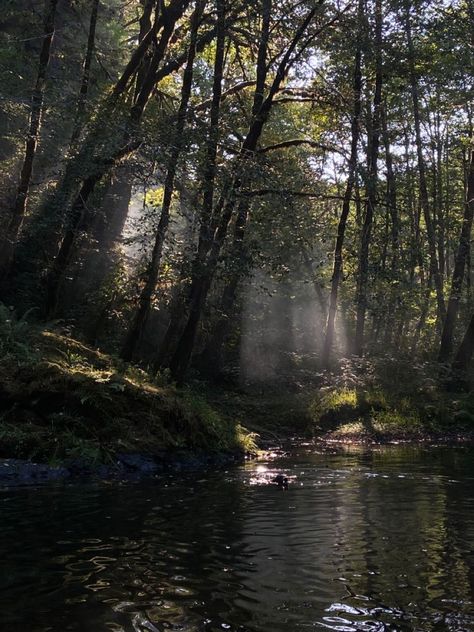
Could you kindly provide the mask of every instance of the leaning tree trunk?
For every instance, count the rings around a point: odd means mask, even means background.
[[[359,257],[359,266],[357,284],[356,309],[356,328],[354,350],[357,355],[362,355],[364,348],[364,335],[367,306],[367,291],[369,268],[369,250],[371,238],[374,210],[376,205],[379,146],[381,114],[382,86],[383,77],[382,72],[382,0],[376,0],[375,13],[375,45],[376,65],[375,88],[373,103],[373,113],[371,123],[371,132],[368,147],[368,162],[367,189],[364,220],[362,230]]]
[[[334,252],[333,272],[331,282],[331,290],[329,300],[329,305],[324,344],[322,355],[322,366],[328,369],[334,338],[339,286],[343,269],[343,247],[347,222],[350,210],[352,194],[356,178],[361,105],[362,76],[361,67],[361,38],[360,33],[363,8],[362,0],[359,0],[359,27],[358,31],[359,35],[355,57],[353,84],[353,110],[351,126],[351,146],[348,175],[341,213],[338,224],[336,242]]]
[[[112,250],[120,240],[128,215],[130,203],[133,191],[133,177],[129,169],[125,165],[124,169],[119,167],[114,170],[100,204],[101,208],[99,212],[95,213],[90,229],[91,238],[94,245],[93,250],[87,253],[84,267],[79,276],[86,280],[82,287],[84,292],[88,294],[94,289],[101,287],[115,266],[117,258],[112,255]],[[139,22],[140,26],[138,40],[139,45],[152,28],[152,16],[155,0],[139,0],[142,7],[142,12]],[[134,90],[134,98],[138,95],[143,78],[147,71],[150,54],[149,50],[140,63],[136,75]],[[90,328],[93,333],[94,341],[102,325],[102,311],[97,326]],[[76,300],[83,302],[87,298],[82,294],[74,294]]]
[[[132,54],[120,77],[99,106],[95,120],[90,123],[87,135],[66,162],[64,172],[60,182],[52,194],[47,197],[38,215],[34,233],[34,244],[25,244],[26,248],[33,251],[38,239],[50,244],[50,250],[54,251],[56,244],[59,249],[62,245],[62,241],[72,221],[77,219],[78,224],[81,219],[81,213],[75,213],[86,201],[81,197],[85,191],[93,192],[94,186],[89,186],[92,180],[101,181],[101,171],[110,171],[115,163],[114,155],[124,155],[119,140],[124,123],[122,113],[124,97],[128,90],[130,82],[137,72],[143,57],[151,46],[157,33],[160,22],[156,18],[154,24]],[[46,278],[48,286],[48,276],[52,278],[57,272],[58,265],[53,254],[42,264],[49,268],[57,268],[47,270]],[[67,241],[72,236],[67,236]]]
[[[118,161],[136,150],[140,144],[137,134],[143,114],[155,84],[158,65],[164,56],[173,33],[177,21],[182,15],[190,0],[177,0],[168,5],[165,15],[161,14],[161,20],[163,27],[141,89],[132,107],[122,136],[115,145],[112,152],[95,160],[94,170],[83,180],[79,191],[72,204],[67,221],[67,227],[57,253],[52,263],[46,278],[46,312],[49,317],[53,316],[57,305],[59,292],[66,269],[73,251],[77,236],[80,228],[85,231],[89,230],[93,215],[88,210],[88,201],[98,183],[114,168]],[[136,72],[147,51],[147,47],[142,45],[148,40],[148,33],[137,49],[141,49],[140,59],[134,59],[134,72]],[[121,78],[112,91],[112,96],[118,89],[119,84],[123,85],[122,92],[125,91],[127,83],[124,82],[124,75],[129,74],[129,79],[134,75],[125,71]],[[156,31],[155,25],[150,31]]]
[[[219,373],[222,362],[222,348],[228,331],[239,283],[245,272],[245,251],[244,240],[250,207],[250,201],[244,199],[239,205],[234,233],[234,240],[232,245],[230,258],[233,269],[230,274],[230,278],[225,286],[220,303],[220,318],[213,328],[213,333],[203,353],[203,358],[205,362],[215,373]],[[257,57],[256,74],[256,81],[253,99],[252,115],[256,116],[264,100],[265,83],[267,78],[267,56],[270,31],[270,21],[272,6],[272,0],[262,0],[262,24]]]
[[[192,277],[196,286],[198,280],[204,272],[205,261],[212,244],[213,206],[215,186],[217,150],[219,137],[219,127],[223,76],[225,56],[225,36],[226,32],[225,15],[225,1],[219,0],[217,7],[218,11],[217,20],[216,43],[214,59],[213,80],[209,127],[204,162],[202,170],[202,202],[200,212],[200,224],[197,254],[193,264]],[[168,327],[155,360],[155,366],[161,368],[167,359],[175,338],[182,335],[182,326],[185,321],[186,306],[194,304],[196,292],[192,282],[189,295],[183,298],[181,292],[173,302],[173,308],[171,312],[171,320]]]
[[[55,18],[58,0],[46,0],[43,31],[43,39],[39,58],[39,62],[35,85],[32,96],[28,131],[17,193],[9,220],[2,240],[3,242],[0,258],[0,275],[5,278],[10,270],[16,244],[25,216],[33,169],[44,108],[44,92],[47,73],[51,54],[51,50],[55,29]]]
[[[141,338],[150,312],[152,298],[157,284],[163,247],[169,224],[171,203],[174,190],[174,184],[178,163],[183,147],[183,137],[191,92],[193,77],[193,69],[196,50],[197,35],[204,4],[203,0],[197,0],[196,7],[193,17],[187,64],[184,72],[180,103],[172,143],[172,151],[170,156],[165,181],[162,208],[151,257],[146,274],[146,278],[139,299],[138,308],[127,333],[121,353],[122,359],[130,361]]]

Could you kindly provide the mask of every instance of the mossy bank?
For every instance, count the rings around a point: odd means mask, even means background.
[[[76,459],[93,463],[111,463],[117,454],[134,453],[159,457],[175,454],[244,454],[255,450],[254,436],[243,428],[238,421],[213,409],[199,393],[191,389],[176,389],[159,375],[152,376],[145,371],[93,349],[57,330],[31,327],[25,323],[2,318],[3,328],[0,339],[0,458],[26,459],[42,463],[57,464]]]

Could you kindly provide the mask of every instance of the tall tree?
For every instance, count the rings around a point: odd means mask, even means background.
[[[453,341],[454,329],[458,313],[466,267],[470,251],[470,245],[472,226],[474,214],[474,152],[471,147],[470,152],[469,170],[467,178],[467,184],[466,199],[464,207],[464,215],[455,259],[450,292],[446,316],[442,332],[438,360],[445,363],[448,360],[453,348]]]
[[[230,251],[229,259],[232,263],[232,270],[226,283],[221,297],[219,309],[220,315],[218,322],[214,325],[212,335],[206,346],[203,356],[208,364],[216,374],[220,371],[222,356],[222,347],[229,329],[230,319],[235,302],[239,283],[245,272],[245,248],[244,243],[245,233],[250,207],[250,198],[239,201],[234,230],[233,242]],[[261,7],[262,26],[259,35],[256,70],[256,78],[252,109],[252,116],[256,116],[263,102],[265,95],[265,84],[267,77],[267,61],[272,5],[272,0],[262,0]]]
[[[93,148],[99,148],[99,154],[88,161],[92,167],[87,175],[78,178],[72,191],[77,191],[66,218],[66,228],[60,242],[59,248],[50,266],[46,279],[46,300],[45,311],[50,317],[54,314],[57,307],[59,291],[80,229],[87,230],[90,226],[93,217],[88,211],[88,201],[100,181],[110,172],[120,160],[134,152],[140,144],[137,133],[143,114],[156,82],[158,67],[163,59],[177,23],[182,16],[190,0],[171,0],[170,4],[158,13],[150,30],[136,49],[122,75],[115,85],[98,119],[105,125],[104,116],[110,117],[112,113],[111,109],[125,92],[130,80],[137,71],[155,37],[159,34],[148,68],[136,98],[130,110],[123,131],[120,126],[116,138],[111,137],[105,148],[104,153],[100,135],[86,140],[78,156],[79,164],[72,167],[73,170],[83,163],[83,153],[91,143]]]
[[[442,278],[440,272],[437,254],[436,237],[429,201],[425,159],[423,151],[423,145],[421,129],[421,121],[419,87],[419,82],[416,69],[416,59],[412,33],[412,19],[411,15],[412,7],[411,0],[406,0],[404,17],[406,38],[408,50],[408,62],[411,90],[411,95],[414,120],[416,145],[418,164],[419,186],[419,197],[426,228],[430,261],[430,274],[433,279],[436,293],[439,323],[443,322],[445,315],[445,308]]]
[[[343,248],[347,223],[351,206],[352,196],[357,173],[358,149],[360,130],[362,77],[361,61],[362,57],[362,33],[363,1],[359,0],[358,11],[358,17],[357,38],[354,65],[353,80],[353,99],[351,125],[351,146],[348,165],[348,173],[341,213],[338,224],[333,259],[333,265],[327,322],[322,357],[322,366],[328,368],[334,340],[335,326],[338,298],[338,292],[343,270]]]
[[[91,68],[95,44],[96,30],[99,4],[99,0],[92,0],[86,52],[84,59],[81,82],[75,117],[74,125],[71,137],[71,146],[74,147],[81,133],[84,122],[84,117],[89,89]]]
[[[254,117],[244,140],[237,160],[233,179],[225,198],[220,202],[222,209],[209,252],[204,269],[197,272],[192,281],[189,305],[189,313],[187,321],[170,364],[172,376],[179,384],[183,381],[190,362],[193,350],[198,326],[203,308],[208,294],[218,261],[220,252],[226,236],[228,225],[233,215],[236,202],[236,195],[241,187],[248,164],[256,150],[261,134],[271,112],[275,97],[279,90],[290,68],[313,39],[314,35],[304,40],[308,28],[318,11],[318,6],[308,12],[297,29],[294,36],[280,62],[276,71],[275,77],[257,113]],[[299,52],[294,52],[301,41],[304,41]]]
[[[369,251],[374,213],[377,202],[377,187],[378,165],[381,123],[382,85],[383,81],[382,62],[382,0],[375,0],[375,85],[373,103],[373,108],[368,145],[365,212],[360,245],[356,303],[356,329],[354,345],[354,350],[357,355],[362,355],[364,348],[364,335],[367,304],[367,292],[369,269]]]

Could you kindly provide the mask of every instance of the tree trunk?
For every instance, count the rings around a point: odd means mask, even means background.
[[[165,181],[162,208],[150,262],[146,274],[146,278],[139,299],[138,308],[127,334],[121,353],[122,359],[130,361],[143,334],[150,311],[152,298],[157,284],[164,241],[168,230],[172,198],[174,190],[174,184],[178,163],[183,147],[183,137],[191,92],[193,77],[193,68],[196,51],[196,42],[199,25],[204,5],[203,0],[197,0],[196,7],[193,17],[187,63],[184,71],[180,103],[172,143],[172,151],[169,159]]]
[[[95,37],[99,4],[99,0],[92,0],[92,6],[90,20],[86,53],[84,60],[82,77],[77,106],[73,131],[71,136],[70,147],[74,147],[78,140],[83,127],[87,96],[89,87],[92,59],[95,46]]]
[[[474,349],[474,314],[473,314],[457,352],[452,366],[453,372],[456,377],[464,381],[471,362],[472,356]]]
[[[353,84],[353,110],[351,126],[351,149],[348,168],[348,175],[341,214],[338,225],[336,242],[334,252],[333,270],[324,344],[322,355],[322,365],[325,369],[329,367],[334,338],[339,286],[343,270],[343,257],[342,252],[345,236],[346,226],[349,214],[353,189],[356,178],[361,107],[362,74],[361,69],[361,35],[359,35],[355,57]],[[358,12],[359,32],[360,33],[363,11],[363,4],[360,0]]]
[[[239,205],[239,209],[237,213],[234,235],[234,240],[231,249],[230,260],[234,269],[230,271],[230,278],[226,284],[220,301],[219,308],[220,317],[214,326],[212,335],[204,351],[203,356],[207,365],[212,368],[216,375],[220,370],[222,365],[222,348],[229,330],[229,326],[232,320],[231,316],[234,308],[240,281],[247,272],[245,243],[244,242],[246,223],[247,223],[250,204],[249,200],[243,200]]]
[[[474,151],[471,150],[471,153],[468,176],[468,182],[463,221],[456,255],[446,316],[441,337],[441,343],[438,358],[438,362],[445,362],[448,360],[453,348],[453,335],[460,302],[464,277],[466,268],[466,264],[470,249],[470,243],[472,226],[474,214]]]
[[[381,115],[382,85],[383,78],[382,71],[382,0],[376,0],[375,11],[375,61],[376,65],[375,86],[373,105],[373,113],[371,123],[371,132],[368,144],[368,171],[366,189],[366,199],[364,221],[362,229],[357,286],[356,306],[357,310],[356,327],[354,351],[357,355],[362,355],[364,348],[364,333],[367,304],[367,292],[369,265],[369,251],[374,211],[377,200],[377,184],[380,129]]]
[[[409,72],[410,76],[412,101],[415,129],[416,142],[418,165],[420,194],[420,202],[425,222],[427,234],[430,259],[430,265],[431,275],[433,279],[436,293],[438,313],[438,319],[441,323],[445,317],[445,306],[443,294],[443,285],[438,263],[436,237],[429,206],[425,161],[423,153],[423,149],[421,133],[421,119],[419,101],[419,92],[418,79],[415,67],[415,55],[411,27],[411,15],[410,17],[411,4],[409,0],[406,6],[405,21],[405,27],[408,49]]]
[[[314,17],[318,9],[315,8],[309,11],[297,30],[276,71],[276,75],[268,92],[252,122],[239,154],[233,181],[229,189],[228,198],[224,205],[218,226],[205,264],[193,279],[191,288],[189,316],[170,364],[171,375],[178,383],[182,383],[191,359],[201,313],[207,297],[217,265],[221,249],[226,236],[229,223],[234,211],[236,195],[241,187],[245,169],[248,163],[252,159],[262,132],[271,111],[274,99],[289,69],[299,55],[292,55]]]
[[[139,22],[140,26],[139,31],[139,42],[142,42],[146,35],[152,28],[152,16],[153,8],[155,4],[155,0],[140,0],[140,4],[142,5],[142,11]],[[148,49],[142,59],[138,68],[136,77],[134,101],[137,99],[139,92],[149,68],[149,64],[151,59],[151,51]]]
[[[46,312],[49,317],[53,316],[57,305],[59,289],[66,269],[72,253],[80,226],[87,231],[93,216],[87,213],[88,199],[92,194],[98,182],[111,171],[120,159],[136,150],[140,143],[135,137],[147,103],[153,89],[158,65],[163,58],[177,21],[190,1],[177,0],[169,5],[165,12],[160,15],[163,26],[161,36],[157,44],[149,67],[136,101],[132,107],[121,142],[115,144],[115,150],[103,157],[96,158],[94,171],[83,180],[80,190],[71,207],[64,236],[46,278],[47,297],[46,302]],[[114,88],[112,95],[118,90],[117,86],[124,83],[125,71],[121,78]],[[138,48],[142,50],[142,59],[147,49],[142,42]],[[138,67],[140,60],[134,60],[135,71]],[[143,41],[148,40],[147,35]],[[151,30],[155,30],[155,25]]]
[[[391,286],[389,302],[385,317],[385,328],[384,339],[386,343],[389,343],[394,324],[396,317],[396,308],[397,300],[400,290],[400,280],[401,276],[399,268],[400,250],[400,220],[397,205],[397,196],[396,183],[393,165],[393,161],[390,143],[390,137],[387,122],[386,102],[381,110],[381,117],[383,141],[385,150],[386,180],[387,187],[386,192],[386,200],[391,223],[390,243],[391,241],[390,280]]]
[[[203,353],[203,357],[208,365],[213,367],[214,372],[218,373],[222,363],[222,347],[226,337],[236,296],[239,283],[244,273],[243,261],[245,254],[244,238],[250,207],[250,200],[243,200],[239,204],[230,259],[233,269],[230,273],[230,278],[224,289],[220,304],[220,317],[213,329],[213,333]],[[264,101],[265,83],[267,76],[267,55],[270,30],[270,21],[272,6],[272,0],[262,0],[262,25],[257,56],[256,75],[256,84],[253,98],[252,115],[256,116]]]
[[[29,124],[19,183],[15,200],[11,213],[2,241],[0,260],[0,277],[5,278],[10,270],[16,244],[25,216],[33,169],[43,112],[45,82],[51,54],[51,50],[55,29],[55,19],[58,0],[46,0],[43,27],[43,39],[40,52],[38,69],[31,101]]]

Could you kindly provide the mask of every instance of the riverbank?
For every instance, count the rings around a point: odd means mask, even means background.
[[[429,395],[416,393],[410,399],[395,393],[384,393],[379,389],[371,391],[342,388],[313,388],[297,393],[271,392],[261,393],[221,392],[210,395],[213,405],[225,414],[233,410],[246,418],[246,428],[258,434],[258,444],[263,447],[283,443],[290,438],[309,439],[316,440],[319,445],[355,444],[374,445],[409,443],[454,445],[459,444],[474,444],[474,405],[472,396],[464,393],[456,394],[435,391]]]
[[[137,454],[151,457],[158,463],[176,457],[177,461],[201,455],[242,455],[255,449],[254,436],[236,421],[220,414],[208,404],[204,397],[191,389],[177,389],[158,376],[154,377],[140,369],[89,347],[72,337],[51,329],[42,329],[26,326],[9,337],[2,336],[3,345],[0,363],[0,458],[18,459],[58,466],[75,462],[116,466],[121,454]]]
[[[0,380],[0,480],[17,480],[27,482],[96,475],[106,478],[142,476],[172,468],[214,466],[240,460],[270,445],[278,445],[292,437],[317,440],[328,445],[349,443],[378,444],[403,442],[474,443],[474,397],[470,394],[445,392],[432,380],[398,379],[388,383],[379,378],[347,385],[331,377],[323,383],[309,383],[296,389],[265,385],[216,387],[202,382],[182,390],[170,385],[164,375],[154,375],[84,344],[65,332],[16,322],[4,322],[1,341]]]

